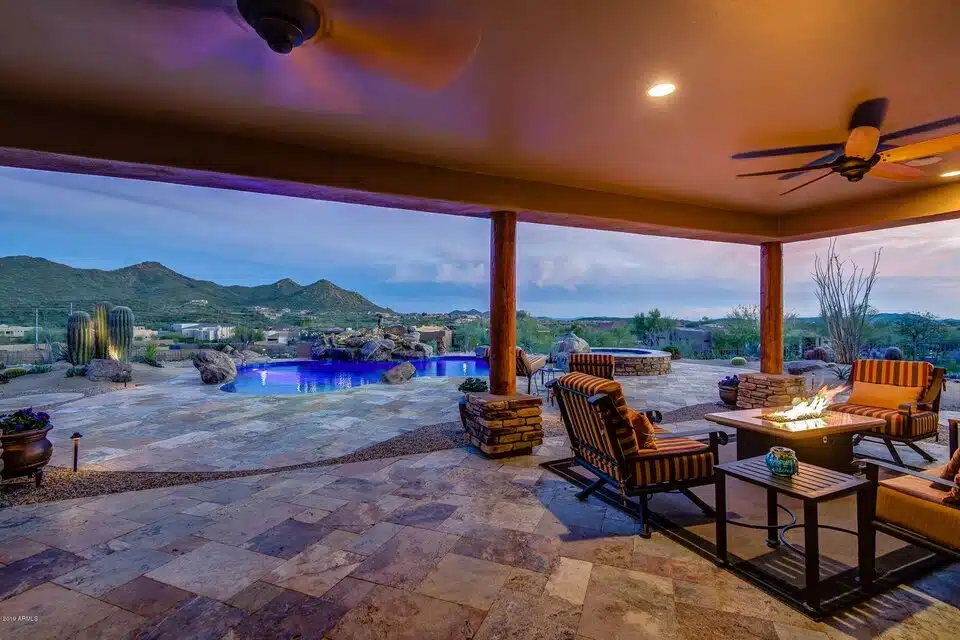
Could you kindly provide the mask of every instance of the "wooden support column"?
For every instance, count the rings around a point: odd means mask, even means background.
[[[516,391],[516,243],[517,217],[516,212],[498,211],[491,214],[490,277],[490,393],[497,395],[514,395]]]
[[[760,331],[761,373],[774,374],[782,374],[784,365],[783,356],[784,347],[783,340],[783,275],[782,242],[769,242],[761,244],[760,277]]]

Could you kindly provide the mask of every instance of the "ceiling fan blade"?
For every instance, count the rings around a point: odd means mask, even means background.
[[[960,115],[943,119],[885,134],[880,137],[881,142],[893,139],[904,137],[936,130],[960,124]]]
[[[330,21],[327,37],[319,36],[312,41],[320,44],[328,51],[348,57],[364,68],[418,87],[435,90],[447,85],[469,64],[480,42],[482,32],[473,25],[466,25],[461,21],[446,20],[424,15],[386,15],[382,12],[352,11],[344,7],[331,7],[328,12]]]
[[[899,147],[885,151],[880,153],[880,163],[903,162],[918,158],[946,153],[960,148],[960,133]]]
[[[140,19],[144,27],[135,34],[137,48],[148,52],[148,56],[160,67],[174,69],[194,67],[203,63],[216,54],[223,53],[235,44],[244,42],[244,36],[252,35],[252,30],[243,22],[236,9],[236,2],[224,3],[217,0],[203,4],[200,0],[167,2],[160,0],[137,0],[144,7],[134,4],[124,11],[135,11],[141,14]]]
[[[309,100],[312,108],[324,109],[341,114],[359,112],[360,107],[355,90],[347,78],[331,69],[329,57],[312,54],[309,49],[298,47],[282,60],[285,73],[280,80],[281,73],[275,74],[274,84],[279,84],[282,93],[286,95],[304,95]]]
[[[734,159],[749,159],[818,152],[832,152],[841,150],[843,146],[842,142],[825,144],[798,146],[752,151],[735,154],[730,158]]]
[[[860,126],[851,130],[845,144],[843,153],[845,156],[859,158],[865,160],[872,158],[879,144],[880,133],[878,128],[871,126]]]
[[[796,173],[804,173],[808,171],[822,169],[833,169],[834,163],[824,165],[799,167],[791,168],[739,174],[735,177],[748,177],[783,174]]]
[[[879,163],[869,170],[868,175],[874,178],[902,182],[916,181],[927,177],[927,174],[918,168],[906,165],[895,163]]]
[[[833,173],[831,170],[815,178],[797,186],[786,191],[781,193],[780,195],[783,196],[793,192],[810,185],[816,182],[825,178]]]
[[[852,131],[860,127],[871,127],[877,129],[881,127],[884,121],[889,102],[887,98],[880,97],[867,100],[859,104],[854,110],[849,123],[848,129]]]
[[[830,153],[809,163],[805,167],[809,170],[813,170],[821,166],[829,165],[837,160],[842,154],[842,152],[838,150]],[[779,176],[778,180],[788,180],[804,174],[804,172],[794,172],[792,173],[787,173]]]

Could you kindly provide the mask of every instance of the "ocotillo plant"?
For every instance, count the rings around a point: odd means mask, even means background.
[[[76,366],[88,364],[93,356],[93,328],[90,315],[82,311],[75,311],[69,316],[67,330],[68,354],[71,363]]]
[[[101,359],[109,358],[109,347],[110,341],[108,329],[108,315],[113,305],[107,302],[94,304],[93,322],[94,342],[94,357]]]
[[[129,360],[132,347],[134,331],[134,314],[130,308],[123,306],[113,307],[109,314],[108,318],[110,342],[114,357],[122,361]]]

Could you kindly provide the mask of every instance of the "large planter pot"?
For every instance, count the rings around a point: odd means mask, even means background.
[[[2,450],[0,457],[4,463],[0,475],[4,479],[33,475],[38,488],[42,481],[43,467],[47,465],[52,455],[53,446],[46,436],[52,426],[44,429],[6,435],[0,435],[0,443]]]
[[[719,395],[722,402],[729,406],[736,406],[737,402],[738,390],[738,386],[718,385]]]

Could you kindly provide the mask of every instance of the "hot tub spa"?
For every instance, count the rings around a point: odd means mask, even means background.
[[[614,355],[615,361],[615,376],[640,376],[663,375],[670,373],[671,361],[671,354],[663,351],[634,348],[592,348],[591,353]]]

